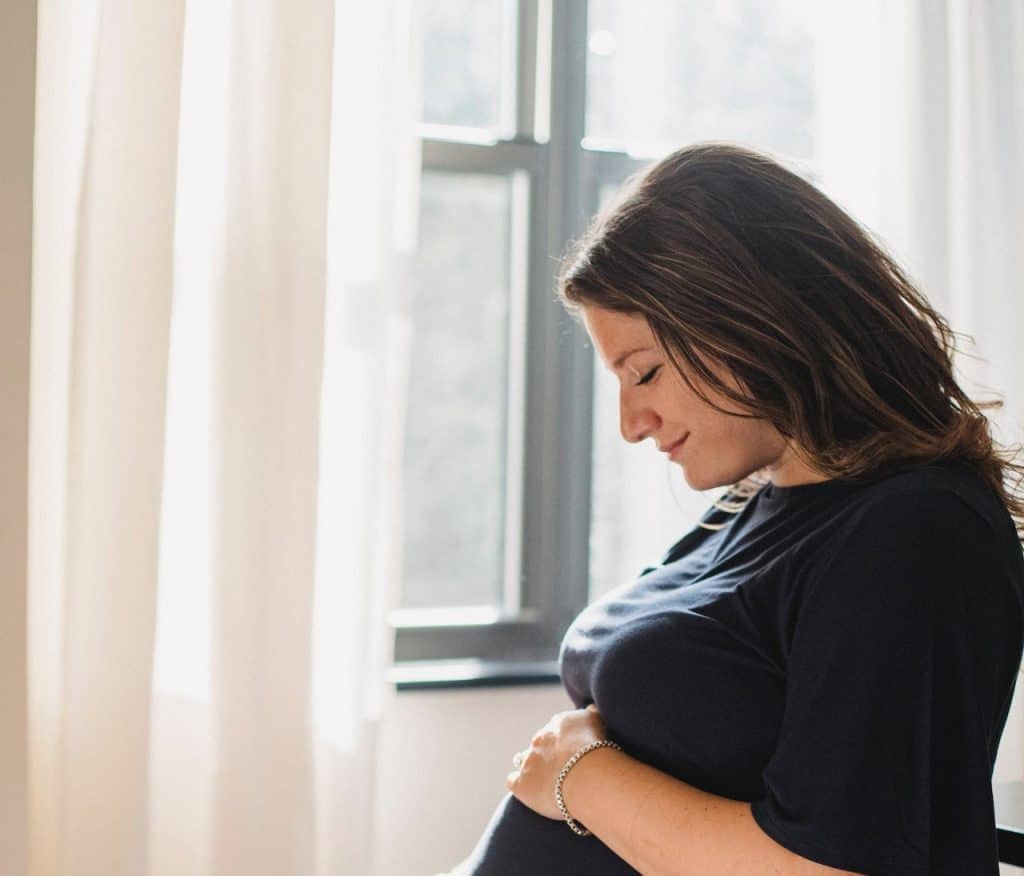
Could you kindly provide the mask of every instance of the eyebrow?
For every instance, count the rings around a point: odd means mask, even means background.
[[[635,348],[621,355],[612,365],[612,370],[618,370],[629,357],[637,353],[651,350],[654,347],[646,346],[648,347]]]

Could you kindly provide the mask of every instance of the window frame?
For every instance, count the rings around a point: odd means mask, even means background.
[[[389,679],[400,689],[559,683],[557,652],[567,627],[589,601],[589,558],[593,408],[593,359],[582,330],[555,299],[553,274],[570,241],[580,235],[597,207],[601,184],[618,181],[647,163],[620,152],[590,148],[584,140],[586,101],[587,0],[505,0],[516,17],[514,135],[488,143],[456,129],[421,126],[422,170],[527,176],[521,267],[513,244],[511,294],[516,299],[517,270],[522,293],[521,324],[510,318],[510,384],[521,380],[518,411],[509,406],[509,474],[522,480],[507,483],[509,518],[518,530],[519,551],[505,567],[513,579],[505,582],[504,608],[489,612],[443,609],[392,613],[395,649]]]
[[[399,688],[481,686],[559,682],[558,649],[569,625],[590,600],[589,560],[590,550],[594,393],[594,358],[583,330],[565,312],[554,296],[554,274],[571,240],[577,239],[600,206],[601,188],[618,185],[658,159],[631,156],[621,143],[586,137],[588,20],[589,0],[504,0],[507,15],[516,15],[515,46],[502,46],[515,60],[515,91],[514,106],[504,112],[508,124],[514,115],[514,134],[508,139],[480,140],[480,132],[422,126],[423,169],[504,174],[519,171],[529,177],[522,285],[524,320],[520,347],[510,338],[509,350],[522,352],[521,362],[510,361],[510,373],[520,373],[524,400],[518,422],[510,405],[510,421],[522,428],[507,442],[522,453],[521,480],[507,492],[522,501],[518,504],[520,544],[518,576],[506,590],[504,611],[438,610],[430,621],[396,612],[394,665],[388,675]],[[787,162],[816,186],[820,179],[815,163],[788,154]],[[521,597],[523,609],[516,613],[509,608]]]

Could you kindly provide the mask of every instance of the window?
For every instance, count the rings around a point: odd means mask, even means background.
[[[424,0],[423,14],[423,185],[409,401],[406,416],[401,604],[393,619],[396,637],[394,680],[403,685],[557,681],[557,651],[566,628],[587,602],[639,572],[693,524],[715,495],[696,493],[647,446],[628,447],[618,438],[616,382],[596,362],[583,333],[554,300],[554,273],[569,242],[629,174],[686,141],[719,138],[749,143],[802,163],[813,174],[816,90],[811,0],[636,0]]]

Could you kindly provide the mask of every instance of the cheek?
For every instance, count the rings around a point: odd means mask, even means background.
[[[721,439],[733,445],[756,449],[764,444],[765,436],[762,423],[752,419],[716,414],[716,423],[718,427],[718,433]]]
[[[766,424],[760,421],[727,415],[705,408],[693,423],[690,456],[692,463],[701,460],[704,465],[715,459],[723,468],[722,475],[724,480],[735,480],[745,475],[750,470],[761,467],[771,455],[774,444]]]
[[[676,373],[670,373],[671,380],[663,381],[658,394],[659,402],[671,419],[686,425],[706,420],[709,414],[714,415],[714,410],[704,402]]]
[[[745,421],[717,410],[687,387],[683,386],[676,389],[674,404],[678,414],[677,418],[683,426],[697,435],[703,436],[705,440],[734,440],[741,437],[745,431]],[[716,405],[720,403],[716,398]]]
[[[778,433],[766,421],[731,417],[725,419],[731,421],[722,425],[722,430],[715,446],[719,448],[723,457],[727,457],[736,467],[732,480],[737,480],[771,463],[783,449],[784,443]]]

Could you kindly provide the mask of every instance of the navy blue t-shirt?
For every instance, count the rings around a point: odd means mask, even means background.
[[[813,861],[865,874],[998,874],[991,777],[1024,648],[1024,557],[1006,507],[980,479],[956,465],[936,465],[863,481],[841,479],[783,488],[765,484],[739,513],[710,508],[701,521],[721,529],[694,527],[655,565],[585,608],[568,629],[559,652],[562,682],[577,709],[596,702],[611,738],[629,755],[708,792],[752,803],[753,818],[776,842]],[[455,872],[462,876],[502,876],[583,873],[604,876],[637,872],[593,835],[580,838],[564,823],[537,814],[506,792],[468,859]]]

